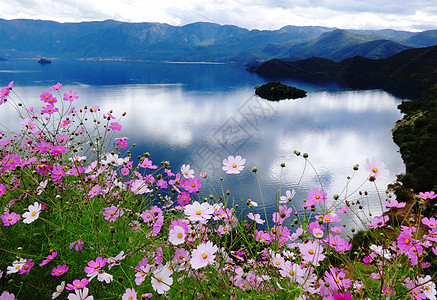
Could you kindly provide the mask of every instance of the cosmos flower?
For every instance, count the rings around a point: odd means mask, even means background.
[[[240,156],[238,154],[236,157],[232,156],[228,156],[228,158],[223,160],[223,165],[222,169],[228,174],[239,174],[244,168],[244,164],[247,161]]]

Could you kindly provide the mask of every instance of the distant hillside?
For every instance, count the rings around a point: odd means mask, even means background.
[[[408,49],[384,59],[370,59],[357,56],[337,62],[327,59],[315,57],[299,61],[290,62],[276,59],[267,62],[259,66],[248,68],[249,71],[254,72],[268,78],[301,77],[321,81],[336,81],[354,87],[373,87],[386,88],[384,85],[392,83],[399,86],[398,82],[403,82],[405,88],[416,86],[423,89],[437,82],[437,46],[424,48]]]
[[[29,58],[46,57],[50,58],[111,59],[121,59],[163,61],[194,61],[237,62],[264,61],[274,58],[285,58],[289,60],[296,60],[317,56],[339,60],[358,55],[373,58],[380,58],[389,56],[408,47],[415,47],[413,43],[406,42],[407,38],[418,44],[419,34],[393,30],[361,31],[350,31],[317,26],[286,26],[278,30],[249,30],[235,26],[201,22],[180,26],[157,23],[129,23],[110,20],[97,22],[63,23],[48,21],[19,19],[15,20],[0,20],[0,33],[2,40],[0,47],[0,57],[11,58]],[[424,36],[431,35],[431,32],[424,32]],[[432,43],[432,39],[428,39],[426,43]]]
[[[418,46],[422,47],[426,47],[430,46],[437,45],[437,30],[427,30],[429,31],[424,31],[416,34],[405,40],[408,43]]]

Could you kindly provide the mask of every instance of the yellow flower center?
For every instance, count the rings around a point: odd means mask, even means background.
[[[83,285],[80,283],[79,283],[75,285],[77,286],[75,287],[79,288]]]
[[[320,199],[320,195],[316,195],[315,197],[316,199]]]
[[[36,212],[34,210],[31,214],[32,217],[36,215]]]
[[[410,239],[408,238],[405,239],[405,244],[409,245],[408,244],[410,243]]]
[[[96,263],[94,267],[95,269],[99,268],[99,265],[97,264]]]
[[[182,238],[183,234],[182,236],[182,233],[178,233],[177,236],[178,238]]]
[[[314,252],[311,248],[308,252],[310,254],[314,254]]]
[[[231,166],[234,168],[238,167],[237,166],[235,163]]]
[[[278,261],[274,264],[279,265],[280,265],[280,262]]]
[[[372,172],[377,173],[378,171],[378,169],[377,168],[373,168],[372,171]]]
[[[202,253],[202,258],[205,259],[207,258],[207,254],[205,252],[203,255]]]
[[[197,212],[196,210],[196,215],[200,215],[201,213],[201,211],[199,209]]]
[[[63,270],[59,270],[58,273],[58,274],[62,274],[63,272]]]
[[[163,281],[162,278],[157,278],[157,281],[160,283]]]
[[[336,278],[333,280],[337,283],[339,283],[339,279],[337,278]]]
[[[9,216],[8,221],[11,221],[13,219],[10,217]]]

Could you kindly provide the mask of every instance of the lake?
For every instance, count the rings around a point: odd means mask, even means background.
[[[331,202],[333,194],[341,193],[356,163],[362,167],[347,190],[352,191],[362,183],[368,174],[364,169],[365,159],[375,157],[384,162],[390,173],[389,178],[376,181],[382,198],[387,184],[394,181],[397,174],[404,172],[405,168],[397,148],[392,139],[391,130],[402,115],[396,106],[403,100],[381,90],[347,90],[335,84],[318,84],[285,79],[285,83],[307,91],[307,98],[274,102],[261,99],[254,95],[254,87],[267,83],[266,79],[245,71],[244,66],[235,64],[178,63],[155,63],[149,62],[53,60],[52,64],[40,65],[34,60],[8,60],[0,63],[0,84],[5,87],[11,80],[15,81],[14,90],[27,103],[39,104],[39,95],[58,82],[64,84],[63,91],[74,90],[80,95],[76,106],[89,105],[99,105],[103,112],[113,109],[117,117],[126,111],[127,115],[121,122],[123,128],[120,134],[129,137],[129,142],[137,144],[133,157],[150,151],[151,159],[157,163],[168,159],[176,172],[182,164],[190,164],[198,175],[200,171],[206,171],[215,188],[221,189],[219,178],[223,177],[224,189],[231,189],[231,195],[239,205],[241,194],[238,178],[234,175],[227,175],[221,170],[222,160],[229,155],[240,155],[246,159],[246,167],[240,175],[245,197],[261,203],[260,195],[255,175],[250,169],[257,166],[263,196],[269,212],[274,211],[276,199],[287,190],[298,189],[293,204],[300,208],[309,190],[320,187],[321,180]],[[349,200],[364,200],[365,213],[380,214],[381,210],[373,184],[367,181],[359,190],[370,192],[365,200],[357,196]],[[0,123],[8,125],[18,121],[13,111],[4,105],[0,109]],[[293,150],[307,153],[318,174],[308,166],[300,182],[305,160],[293,154]],[[209,196],[208,186],[203,181],[202,196]],[[352,214],[347,222],[352,223],[357,220]],[[259,207],[254,210],[264,216],[263,210]],[[281,174],[281,162],[287,164]]]

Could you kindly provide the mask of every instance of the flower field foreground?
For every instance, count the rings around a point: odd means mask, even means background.
[[[114,137],[122,126],[111,112],[102,113],[98,106],[77,108],[78,94],[72,91],[61,93],[62,86],[59,82],[41,95],[41,108],[28,108],[15,92],[12,82],[1,90],[0,105],[13,105],[21,119],[21,132],[0,132],[0,197],[1,201],[0,248],[0,299],[143,299],[147,298],[200,299],[436,299],[437,218],[421,218],[421,209],[427,201],[435,201],[436,196],[433,191],[417,194],[415,212],[409,220],[399,219],[395,212],[406,205],[387,194],[379,201],[387,214],[372,217],[369,223],[362,217],[360,200],[365,196],[357,189],[352,193],[346,188],[337,195],[327,195],[321,184],[308,192],[307,199],[298,201],[293,190],[288,190],[277,199],[276,210],[272,215],[267,215],[261,189],[259,199],[238,199],[237,205],[227,192],[218,193],[210,183],[206,173],[202,172],[196,177],[196,172],[187,164],[172,169],[167,161],[156,163],[147,152],[135,163],[130,155],[128,137]],[[340,235],[343,230],[342,216],[349,214],[360,218],[366,231],[357,233],[351,241]],[[358,164],[351,169],[352,177],[355,172],[368,172],[367,182],[378,183],[378,179],[386,173],[383,163],[373,159],[366,162],[364,170],[359,170]],[[240,172],[249,172],[245,166],[246,160],[240,156],[229,156],[223,160],[223,171],[238,180]],[[307,155],[294,151],[297,156],[311,166]],[[252,207],[260,205],[265,214],[255,213]],[[258,179],[257,168],[252,167],[253,176]]]

